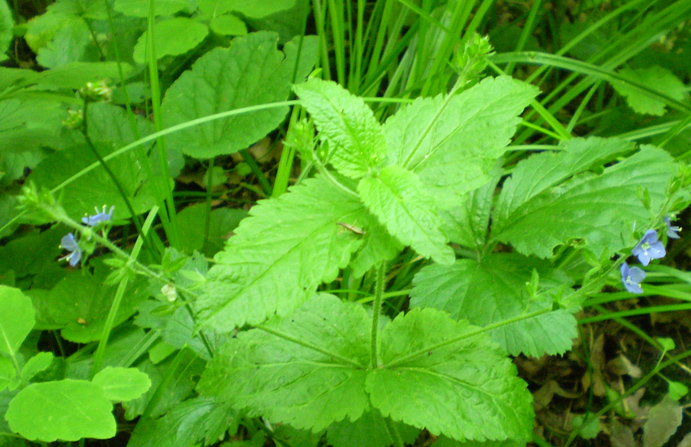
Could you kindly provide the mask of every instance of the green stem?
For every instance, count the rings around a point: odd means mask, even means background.
[[[115,186],[123,200],[126,206],[134,224],[140,236],[143,236],[141,223],[138,216],[135,212],[127,194],[120,182],[103,158],[98,152],[96,148],[88,134],[88,119],[87,115],[88,111],[88,101],[85,97],[83,107],[83,124],[82,131],[87,145],[92,152],[97,161],[103,168]],[[148,247],[150,241],[146,240]]]
[[[622,400],[635,393],[640,388],[643,386],[662,370],[671,365],[691,356],[691,349],[659,365],[650,372],[620,396],[619,398],[611,400],[609,404],[604,407],[594,415],[596,419],[605,414],[620,404]],[[563,447],[568,447],[575,439],[584,427],[585,426],[580,426],[580,427],[572,431],[567,441]]]
[[[383,295],[386,281],[386,262],[382,262],[380,266],[378,267],[376,276],[375,295],[373,307],[373,311],[371,333],[371,361],[370,367],[373,369],[379,367],[379,321],[383,299]]]
[[[272,194],[272,188],[268,180],[261,169],[259,167],[255,160],[247,150],[240,150],[239,153],[250,168],[253,173],[257,178],[264,191],[266,197],[270,197]]]
[[[278,337],[323,354],[344,364],[352,366],[359,369],[364,367],[360,364],[353,360],[322,348],[316,345],[306,342],[302,339],[297,338],[277,330],[261,325],[256,327],[257,328]]]
[[[108,340],[114,326],[116,317],[129,281],[129,276],[124,276],[118,285],[115,296],[111,305],[95,355],[91,370],[91,379],[100,370]],[[130,259],[136,259],[142,247],[146,232],[149,230],[157,213],[157,207],[154,207],[144,223],[144,233],[141,233],[134,245]]]

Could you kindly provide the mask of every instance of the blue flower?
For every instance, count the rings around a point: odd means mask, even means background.
[[[82,252],[75,238],[73,233],[69,233],[61,239],[61,247],[71,252],[68,255],[60,259],[68,260],[70,265],[74,267],[78,264],[82,256]]]
[[[645,278],[646,274],[643,270],[637,267],[631,267],[625,262],[620,266],[621,277],[622,283],[626,289],[628,291],[632,293],[643,293],[643,290],[640,285]]]
[[[652,259],[658,259],[663,258],[666,254],[665,248],[662,242],[658,241],[658,235],[656,230],[648,230],[632,251],[632,254],[637,257],[640,262],[643,266],[647,266]]]
[[[84,217],[82,219],[82,223],[89,226],[94,226],[101,222],[103,222],[111,220],[114,209],[114,206],[111,206],[110,210],[106,213],[106,206],[104,205],[101,212],[98,211],[98,208],[95,208],[97,214],[92,216]]]
[[[679,239],[680,237],[678,233],[676,232],[681,231],[681,227],[677,226],[672,226],[670,220],[669,216],[665,216],[664,219],[666,224],[667,230],[667,236],[672,239]]]

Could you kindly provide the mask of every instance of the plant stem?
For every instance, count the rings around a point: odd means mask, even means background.
[[[272,188],[268,180],[250,153],[246,150],[240,150],[239,153],[250,168],[252,172],[257,178],[264,191],[266,197],[271,197],[272,193]]]
[[[386,281],[386,262],[382,262],[377,270],[375,290],[375,295],[372,320],[371,337],[371,368],[377,368],[379,365],[379,321],[383,299],[383,294]]]

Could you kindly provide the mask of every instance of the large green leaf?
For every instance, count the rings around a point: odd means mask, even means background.
[[[479,188],[475,190],[460,196],[458,204],[454,207],[446,210],[440,210],[440,215],[445,221],[445,229],[451,241],[472,248],[480,252],[485,249],[489,231],[489,226],[495,190],[501,177],[501,170],[497,169],[493,172],[491,180]]]
[[[115,206],[115,218],[129,217],[128,209],[118,189],[104,168],[99,166],[76,179],[63,188],[63,198],[61,203],[68,215],[78,221],[87,213],[93,213],[94,207]],[[53,154],[41,162],[28,178],[41,186],[51,190],[96,161],[96,157],[86,144],[81,144]],[[150,209],[155,203],[153,185],[145,183],[145,171],[135,152],[129,152],[106,162],[127,195],[136,213],[142,213]],[[111,143],[95,144],[97,150],[102,157],[115,150]]]
[[[676,169],[671,157],[667,152],[652,146],[644,146],[634,155],[598,173],[587,171],[629,147],[629,143],[619,140],[590,139],[574,140],[565,144],[563,151],[556,154],[546,153],[535,155],[518,165],[511,178],[506,181],[497,205],[492,230],[492,240],[511,243],[519,252],[545,257],[550,256],[554,247],[574,239],[582,239],[590,250],[599,256],[603,251],[612,252],[630,245],[635,224],[641,229],[650,225],[652,216],[658,213],[665,201],[666,188]],[[641,198],[642,191],[647,191],[651,207],[648,211]],[[595,158],[596,151],[601,151],[601,155]],[[562,181],[577,173],[571,180]]]
[[[209,364],[197,388],[203,396],[213,396],[231,402],[236,409],[247,409],[253,414],[263,415],[276,422],[288,423],[296,427],[318,431],[347,416],[352,420],[359,418],[369,405],[364,389],[366,368],[370,361],[369,355],[370,335],[367,329],[368,319],[366,311],[360,306],[342,303],[333,295],[317,294],[287,318],[278,317],[270,320],[259,329],[242,332],[222,348]]]
[[[33,298],[37,308],[41,310],[38,317],[44,327],[55,329],[60,328],[62,336],[66,339],[78,343],[86,343],[100,339],[106,319],[113,301],[116,287],[112,286],[107,286],[103,283],[110,270],[104,266],[97,264],[93,276],[85,271],[73,271],[66,276],[47,294],[33,294]],[[131,282],[124,296],[115,319],[115,325],[122,323],[135,313],[139,305],[148,296],[144,279]]]
[[[399,166],[391,165],[382,169],[376,177],[368,177],[361,180],[358,186],[358,191],[363,201],[371,212],[378,217],[391,234],[404,244],[410,246],[421,255],[432,258],[436,262],[443,264],[451,264],[455,258],[452,248],[446,245],[448,239],[440,227],[441,221],[437,213],[431,196],[426,192],[417,175]]]
[[[640,68],[634,69],[624,68],[618,73],[623,77],[647,86],[657,91],[678,101],[684,101],[688,96],[687,90],[684,84],[674,73],[660,66],[653,66],[648,68]],[[625,97],[628,104],[636,113],[645,114],[656,115],[660,116],[666,114],[665,102],[657,98],[646,94],[624,82],[613,82],[612,85],[619,94]]]
[[[224,250],[216,255],[216,265],[209,270],[208,281],[196,304],[200,325],[209,325],[218,332],[228,332],[237,326],[260,323],[274,313],[285,314],[295,308],[313,293],[321,282],[335,280],[339,268],[344,268],[350,259],[350,254],[362,244],[362,237],[339,226],[339,222],[355,225],[367,230],[371,216],[357,199],[338,189],[323,177],[319,176],[302,183],[277,199],[262,201],[250,210],[250,217],[243,220]]]
[[[183,54],[193,49],[204,40],[208,33],[208,27],[196,20],[184,17],[176,17],[158,22],[154,26],[154,41],[153,41],[155,53],[157,59],[171,55],[175,56]],[[145,63],[149,57],[147,53],[148,49],[147,43],[148,37],[148,30],[139,39],[134,48],[134,60],[139,63]]]
[[[191,447],[197,445],[200,440],[205,439],[207,445],[214,443],[228,430],[233,434],[237,428],[239,416],[227,403],[208,398],[195,398],[184,402],[174,408],[164,416],[158,419],[148,418],[139,420],[127,447],[169,447],[173,441],[176,447]]]
[[[553,269],[548,262],[515,254],[498,253],[486,256],[479,261],[463,259],[450,266],[434,265],[426,266],[415,276],[411,302],[413,306],[437,308],[449,312],[454,319],[467,319],[473,324],[480,326],[498,323],[530,313],[550,309],[548,313],[503,326],[490,332],[492,338],[513,356],[522,353],[532,356],[562,353],[571,347],[573,338],[577,337],[575,317],[564,310],[551,311],[554,296],[562,285],[571,283],[570,277]],[[539,299],[530,297],[525,284],[530,282],[533,270],[539,274]]]
[[[19,99],[8,99],[0,101],[0,154],[17,151],[37,150],[42,146],[53,146],[53,140],[57,139],[62,120],[64,116],[59,103],[54,101]]]
[[[35,324],[34,318],[35,312],[30,299],[27,297],[18,289],[0,285],[0,352],[13,356],[19,348]]]
[[[444,312],[432,309],[414,309],[405,315],[401,315],[383,329],[381,341],[381,366],[369,372],[366,383],[372,406],[379,409],[383,415],[429,431],[436,435],[442,434],[460,440],[479,440],[528,439],[532,431],[533,412],[531,395],[526,389],[526,384],[518,378],[516,368],[499,347],[489,341],[486,335],[477,333],[478,327],[470,326],[466,321],[454,322]]]
[[[419,98],[387,120],[384,126],[388,149],[389,162],[402,166],[416,173],[444,208],[455,205],[458,200],[455,196],[479,187],[488,180],[487,176],[497,158],[503,154],[520,120],[518,116],[538,92],[538,88],[508,77],[486,79],[470,89],[454,96],[439,96],[432,98]]]
[[[62,381],[35,383],[30,385],[19,392],[10,403],[6,416],[12,430],[30,440],[52,442],[57,440],[76,441],[82,438],[106,439],[116,435],[116,422],[112,412],[112,405],[101,388],[87,381],[66,379]]]
[[[340,301],[332,295],[316,294],[290,316],[274,318],[259,328],[243,332],[226,344],[210,363],[197,388],[203,396],[212,396],[230,402],[236,409],[263,416],[271,420],[317,431],[347,416],[353,422],[372,406],[393,419],[437,434],[443,433],[456,439],[526,439],[530,434],[533,416],[530,396],[525,383],[516,377],[516,369],[500,348],[494,344],[476,327],[452,320],[443,312],[431,309],[415,310],[385,326],[381,335],[380,364],[371,367],[370,318],[361,306]]]
[[[138,398],[150,388],[151,382],[147,375],[135,368],[111,367],[106,367],[95,375],[91,382],[101,387],[108,399],[115,402],[126,401]]]
[[[357,179],[372,173],[374,169],[384,161],[386,150],[386,141],[380,125],[369,107],[359,98],[352,95],[336,83],[313,79],[293,88],[300,98],[302,104],[311,115],[319,131],[320,138],[329,144],[329,161],[341,174]]]
[[[234,39],[229,48],[216,48],[198,59],[191,70],[182,74],[166,93],[162,107],[167,126],[172,126],[209,115],[241,108],[286,100],[289,94],[294,70],[297,63],[296,82],[304,79],[316,60],[316,39],[306,38],[303,42],[299,62],[297,58],[297,43],[289,42],[284,48],[285,55],[276,49],[278,37],[275,33],[259,32]],[[287,112],[287,107],[272,107],[263,110],[229,117],[189,128],[171,135],[167,140],[172,147],[196,158],[209,158],[217,155],[237,152],[262,138],[282,122]]]
[[[327,438],[329,446],[338,447],[388,447],[395,441],[392,437],[392,433],[390,432],[386,421],[378,410],[373,409],[364,413],[360,418],[355,421],[350,421],[346,419],[337,422],[331,425],[327,431]],[[420,433],[420,430],[405,424],[398,422],[394,422],[395,427],[404,443],[405,444],[412,445]]]

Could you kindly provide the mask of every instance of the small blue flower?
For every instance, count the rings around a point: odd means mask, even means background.
[[[672,239],[679,239],[680,237],[678,233],[676,232],[681,231],[681,227],[677,226],[672,226],[670,220],[671,219],[667,216],[666,215],[664,219],[666,224],[667,230],[667,236]]]
[[[620,268],[622,283],[628,292],[633,293],[643,293],[643,290],[640,285],[645,278],[646,274],[643,270],[637,267],[630,267],[625,261]]]
[[[101,212],[99,212],[98,208],[95,208],[97,214],[92,216],[84,217],[82,219],[82,223],[89,226],[94,226],[101,222],[103,222],[111,220],[114,209],[114,206],[111,206],[110,210],[106,213],[106,206],[104,205]]]
[[[74,267],[78,264],[82,256],[82,252],[75,238],[73,233],[69,233],[61,239],[61,247],[71,252],[68,255],[60,259],[68,260],[70,265]]]
[[[665,247],[658,239],[658,235],[656,230],[648,230],[632,251],[632,254],[637,257],[640,262],[643,266],[647,266],[652,259],[658,259],[663,258],[666,254]]]

